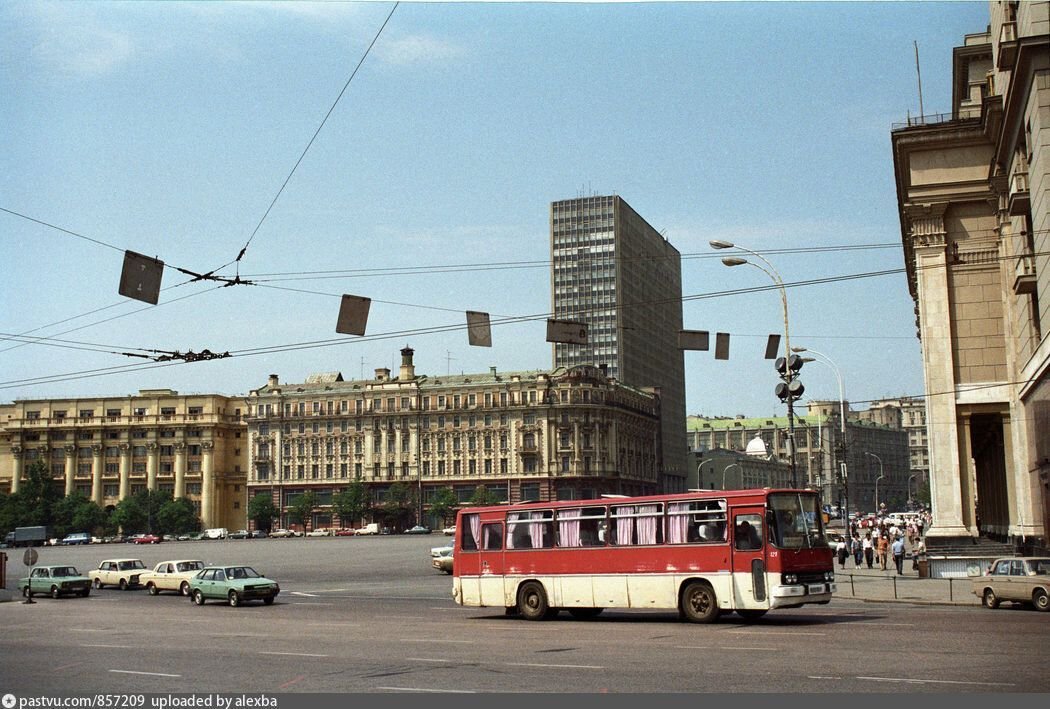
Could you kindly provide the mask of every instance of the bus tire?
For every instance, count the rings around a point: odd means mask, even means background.
[[[574,619],[583,620],[594,618],[601,614],[604,608],[568,608],[569,613]]]
[[[685,619],[694,623],[711,623],[717,620],[720,614],[716,595],[713,589],[707,582],[695,581],[686,585],[681,595],[680,610]]]
[[[737,613],[747,622],[752,622],[761,618],[767,613],[767,609],[737,609]]]
[[[542,620],[551,617],[549,604],[542,584],[536,581],[527,581],[519,588],[517,608],[518,612],[524,619],[532,621]]]

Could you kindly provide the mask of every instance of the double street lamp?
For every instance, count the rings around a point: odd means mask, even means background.
[[[788,448],[789,462],[793,487],[797,487],[797,477],[794,438],[794,419],[793,402],[797,395],[802,395],[801,387],[794,384],[794,372],[790,366],[792,354],[789,339],[789,325],[786,289],[779,274],[769,261],[756,252],[728,241],[720,240],[711,240],[708,245],[717,250],[735,248],[747,253],[764,263],[766,267],[743,258],[735,257],[725,257],[721,259],[724,265],[730,267],[742,265],[750,265],[766,273],[779,288],[782,300],[784,327],[784,371],[782,376],[786,385],[784,398],[787,405],[788,427]]]
[[[732,463],[723,468],[722,481],[722,491],[726,490],[726,473],[729,468],[735,467],[740,468],[740,465],[736,463]]]
[[[866,455],[873,457],[878,461],[879,467],[879,475],[876,479],[875,484],[875,514],[878,515],[880,510],[878,491],[878,482],[885,477],[883,473],[883,464],[881,458],[877,455],[870,452],[866,452]]]
[[[814,358],[803,358],[803,361],[816,361],[826,364],[832,368],[835,374],[839,390],[840,418],[840,444],[842,452],[842,458],[840,462],[844,507],[842,512],[843,518],[848,521],[848,485],[846,443],[846,417],[843,380],[840,370],[831,358],[825,354],[805,347],[793,347],[792,351],[798,353],[807,353],[818,356]]]

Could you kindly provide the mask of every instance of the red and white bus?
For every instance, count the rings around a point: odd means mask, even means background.
[[[501,607],[530,620],[550,618],[563,609],[578,618],[593,617],[606,608],[679,610],[681,617],[693,622],[713,622],[723,613],[736,612],[746,619],[756,619],[771,609],[828,603],[836,590],[832,551],[826,542],[818,494],[812,491],[768,489],[709,491],[639,497],[605,497],[596,500],[545,502],[463,509],[458,514],[454,547],[453,596],[457,604],[474,607]]]

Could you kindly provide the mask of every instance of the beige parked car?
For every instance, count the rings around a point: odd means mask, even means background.
[[[1050,611],[1050,557],[1013,557],[995,560],[984,575],[972,577],[973,591],[987,608],[996,608],[1004,601],[1033,604],[1036,609],[1042,611]]]
[[[102,561],[97,569],[89,571],[86,575],[91,579],[95,589],[100,589],[107,585],[118,586],[121,590],[141,586],[141,575],[148,570],[140,559],[111,559]]]
[[[189,596],[189,579],[206,566],[201,560],[173,560],[158,563],[153,570],[142,575],[140,581],[144,585],[151,595],[156,595],[161,591],[172,591],[184,596]]]

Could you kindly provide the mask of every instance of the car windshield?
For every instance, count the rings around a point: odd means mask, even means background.
[[[202,562],[198,561],[187,561],[177,563],[177,570],[180,572],[196,571],[202,569],[204,566]]]
[[[225,570],[227,577],[231,579],[260,578],[262,577],[251,567],[227,567]]]
[[[119,562],[118,567],[121,571],[122,570],[145,569],[143,562],[139,560],[135,560],[131,561],[125,561]]]
[[[64,567],[57,567],[53,569],[51,573],[53,577],[66,577],[79,576],[78,570],[71,566],[66,566]]]
[[[774,546],[787,549],[827,548],[824,533],[822,517],[819,513],[819,501],[816,493],[774,493],[769,496],[770,528]]]

